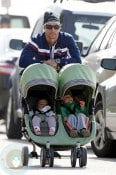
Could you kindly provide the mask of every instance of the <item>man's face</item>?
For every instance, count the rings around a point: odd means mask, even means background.
[[[56,42],[57,41],[60,29],[61,26],[60,25],[58,22],[50,22],[44,25],[45,35],[47,40],[50,45],[54,45]]]

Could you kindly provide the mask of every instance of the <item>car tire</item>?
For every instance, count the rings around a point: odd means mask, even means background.
[[[99,157],[108,157],[112,155],[112,145],[113,141],[108,138],[107,139],[105,124],[105,120],[103,116],[103,105],[101,100],[100,102],[98,102],[95,106],[95,112],[96,128],[97,126],[96,130],[96,134],[95,139],[91,142],[91,146],[94,153]]]
[[[6,134],[9,140],[10,139],[21,139],[22,135],[21,128],[21,120],[20,118],[16,118],[16,116],[14,107],[13,103],[13,99],[12,94],[9,98],[8,106],[7,110],[6,121]]]

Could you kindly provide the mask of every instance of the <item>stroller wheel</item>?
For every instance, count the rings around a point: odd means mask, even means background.
[[[24,146],[22,149],[22,162],[23,166],[27,166],[28,165],[29,157],[29,151],[27,146]]]
[[[40,163],[41,167],[45,167],[46,161],[46,157],[47,159],[46,154],[46,148],[44,146],[42,149],[41,147],[40,159]]]
[[[87,149],[82,147],[81,146],[80,151],[79,164],[80,167],[86,166],[87,162]]]
[[[53,167],[54,161],[54,150],[55,149],[51,148],[49,149],[49,153],[48,157],[49,156],[48,160],[49,164],[49,167]]]
[[[76,147],[72,147],[71,150],[71,166],[74,167],[76,166],[77,154],[77,152]]]

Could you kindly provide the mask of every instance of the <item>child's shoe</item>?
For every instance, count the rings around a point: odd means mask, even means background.
[[[35,134],[37,135],[41,135],[41,132],[39,127],[37,126],[35,126],[34,129]]]
[[[70,132],[70,137],[74,137],[72,138],[77,137],[79,136],[77,130],[72,129]]]
[[[81,131],[81,135],[84,137],[89,137],[90,135],[90,134],[89,130],[83,129]]]
[[[49,135],[55,135],[55,128],[53,127],[51,127],[49,131]]]

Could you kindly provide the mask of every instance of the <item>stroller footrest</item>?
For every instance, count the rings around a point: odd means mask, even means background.
[[[49,131],[49,129],[48,125],[46,121],[42,121],[40,125],[40,127],[42,135],[48,135]]]

